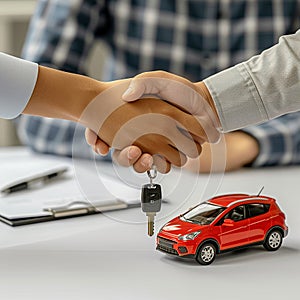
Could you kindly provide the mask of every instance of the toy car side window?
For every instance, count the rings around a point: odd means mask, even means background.
[[[269,204],[257,203],[251,203],[253,204],[248,204],[247,206],[249,217],[254,217],[265,213],[269,211],[270,206]]]
[[[246,216],[245,211],[245,206],[243,205],[241,205],[234,208],[229,212],[225,215],[224,219],[230,219],[236,222],[241,220],[245,219]]]

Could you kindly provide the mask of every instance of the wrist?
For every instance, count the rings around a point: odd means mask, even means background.
[[[259,145],[256,139],[250,135],[242,131],[236,131],[229,133],[225,134],[225,138],[226,142],[228,155],[232,157],[232,159],[242,167],[248,165],[252,164],[259,154]]]
[[[198,91],[204,98],[211,108],[216,118],[215,118],[217,121],[217,127],[221,127],[221,125],[217,110],[213,99],[207,87],[203,81],[201,81],[196,83],[195,84],[195,85],[198,90]]]
[[[74,94],[74,98],[69,98],[72,102],[68,108],[65,109],[69,110],[71,108],[70,112],[71,114],[72,121],[78,122],[82,123],[82,117],[86,109],[97,96],[104,91],[107,87],[105,82],[100,82],[91,78],[78,75],[81,76],[74,81],[75,85],[77,81],[77,86],[73,92]]]

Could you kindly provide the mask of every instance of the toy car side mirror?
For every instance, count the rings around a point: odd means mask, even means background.
[[[234,226],[234,221],[230,219],[224,219],[224,221],[222,225],[224,226],[228,226],[229,227]]]

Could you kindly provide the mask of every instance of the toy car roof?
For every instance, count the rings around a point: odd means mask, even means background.
[[[247,200],[252,201],[258,201],[256,200],[262,201],[266,201],[270,202],[271,201],[275,201],[275,199],[271,198],[271,197],[259,195],[239,194],[228,194],[224,195],[220,195],[212,198],[206,201],[207,202],[217,205],[227,207],[231,206],[237,203],[247,201]]]

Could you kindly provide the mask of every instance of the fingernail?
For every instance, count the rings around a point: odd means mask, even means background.
[[[99,154],[97,155],[104,156],[97,148],[97,151],[95,151]]]
[[[97,148],[96,151],[99,155],[104,156],[106,156],[106,154],[101,152],[101,150]]]
[[[135,149],[134,148],[130,148],[128,151],[127,156],[129,160],[130,160],[136,157],[137,154]]]
[[[148,157],[150,158],[146,158],[142,159],[141,164],[143,164],[141,165],[150,169],[153,163],[153,161],[152,157]]]
[[[126,97],[131,95],[133,93],[133,89],[130,85],[127,90],[123,93],[122,98],[126,98]]]

